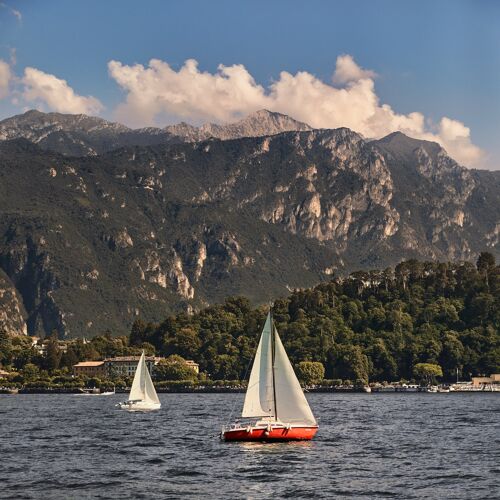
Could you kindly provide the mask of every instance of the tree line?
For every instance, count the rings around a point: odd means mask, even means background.
[[[403,261],[393,269],[354,272],[346,278],[336,278],[310,289],[296,290],[287,297],[275,300],[273,307],[273,318],[291,360],[296,366],[305,361],[322,363],[327,379],[378,381],[410,380],[416,378],[416,366],[423,363],[440,366],[444,382],[455,379],[457,369],[463,378],[500,371],[500,270],[492,254],[483,252],[475,265],[468,262],[452,263],[421,262],[416,260]],[[214,379],[244,379],[252,360],[267,311],[265,306],[254,308],[244,297],[230,297],[222,304],[209,307],[191,315],[179,314],[170,316],[158,325],[135,321],[130,334],[130,346],[149,344],[164,356],[174,354],[198,361],[201,369]]]
[[[273,305],[273,318],[286,349],[302,380],[308,383],[323,378],[361,383],[421,379],[422,364],[435,366],[444,381],[453,381],[458,370],[463,380],[473,376],[500,372],[500,269],[491,253],[481,253],[476,265],[467,262],[449,263],[423,262],[412,260],[402,262],[393,269],[354,272],[347,277],[338,277],[309,289],[296,290],[287,297],[276,299]],[[161,378],[178,380],[193,374],[184,373],[180,359],[192,359],[199,363],[203,378],[209,380],[244,380],[248,374],[268,308],[264,306],[254,307],[245,297],[230,297],[222,304],[211,306],[193,314],[182,313],[169,316],[160,324],[135,321],[128,336],[114,337],[109,331],[85,343],[80,339],[69,345],[66,352],[62,353],[55,338],[49,342],[45,356],[35,353],[28,338],[8,338],[0,332],[0,364],[22,371],[29,363],[43,373],[68,374],[75,362],[124,355],[139,354],[142,350],[169,358],[169,366],[160,368]]]

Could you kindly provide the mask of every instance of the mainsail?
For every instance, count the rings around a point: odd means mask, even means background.
[[[268,417],[276,421],[294,424],[316,425],[316,421],[309,406],[278,334],[273,324],[271,314],[269,313],[260,339],[250,377],[242,414],[243,417]]]
[[[159,404],[160,402],[155,389],[148,369],[146,364],[144,351],[143,351],[138,364],[135,374],[129,398],[130,401],[138,400],[150,403],[155,403]]]

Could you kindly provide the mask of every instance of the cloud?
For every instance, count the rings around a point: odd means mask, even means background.
[[[133,126],[140,126],[185,120],[197,123],[208,121],[229,122],[236,120],[247,114],[263,108],[284,113],[318,128],[348,127],[370,138],[379,138],[395,131],[400,131],[414,137],[438,142],[460,162],[469,165],[477,164],[483,156],[482,151],[471,142],[469,129],[461,122],[444,117],[437,127],[430,126],[422,113],[397,114],[389,104],[381,104],[375,90],[375,72],[359,67],[350,55],[342,55],[337,58],[335,71],[332,76],[333,85],[322,81],[310,73],[303,71],[293,74],[284,71],[266,88],[257,83],[245,67],[237,64],[230,66],[219,65],[215,73],[200,71],[196,60],[190,59],[177,71],[166,62],[153,58],[147,67],[139,64],[129,66],[117,61],[109,61],[108,66],[109,74],[126,93],[125,101],[119,105],[116,111],[117,119]]]
[[[470,129],[463,124],[462,122],[443,117],[439,125],[438,142],[442,143],[450,155],[461,162],[466,165],[475,165],[485,156],[483,151],[472,143],[470,137]]]
[[[109,61],[108,66],[110,75],[127,93],[126,101],[118,109],[118,117],[139,125],[154,124],[156,115],[166,114],[174,121],[179,118],[197,121],[210,120],[221,122],[231,121],[263,107],[266,100],[264,88],[256,83],[254,79],[242,65],[226,66],[220,65],[215,74],[199,71],[197,62],[193,59],[187,60],[178,72],[172,69],[168,63],[152,58],[147,69],[141,65],[128,66],[116,61]]]
[[[9,87],[12,77],[12,73],[10,67],[8,63],[0,59],[0,99],[6,98],[9,93]]]
[[[65,80],[31,67],[26,67],[21,82],[23,86],[22,96],[25,102],[41,105],[53,111],[68,113],[98,114],[103,108],[101,102],[97,99],[91,96],[81,96],[75,93]]]
[[[22,15],[20,11],[13,8],[3,2],[0,2],[0,7],[2,7],[8,10],[12,15],[16,17],[19,22],[22,22]]]
[[[336,68],[332,78],[332,81],[337,84],[345,84],[349,82],[364,79],[373,79],[377,76],[375,72],[370,70],[366,70],[357,65],[351,55],[345,54],[338,57],[336,63]]]

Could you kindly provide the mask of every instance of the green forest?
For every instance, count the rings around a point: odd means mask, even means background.
[[[320,362],[324,368],[324,378],[362,383],[417,379],[418,370],[424,364],[440,365],[443,382],[455,380],[457,368],[462,380],[469,380],[470,376],[500,372],[500,268],[491,254],[484,252],[475,265],[467,262],[453,263],[422,262],[414,260],[402,262],[393,269],[354,272],[347,277],[338,277],[309,289],[293,291],[288,297],[276,299],[273,305],[274,321],[292,362],[305,376],[312,365],[303,362]],[[128,336],[114,336],[107,332],[86,344],[79,340],[71,344],[65,354],[59,353],[56,340],[49,346],[46,357],[35,356],[24,338],[9,339],[0,335],[0,361],[3,366],[11,366],[22,372],[27,364],[47,373],[66,374],[77,361],[137,353],[144,347],[149,355],[178,356],[199,362],[202,379],[213,380],[244,380],[251,363],[269,306],[253,307],[245,297],[229,297],[223,304],[211,306],[193,314],[183,313],[167,317],[160,325],[135,321]],[[182,374],[170,378],[187,378]]]

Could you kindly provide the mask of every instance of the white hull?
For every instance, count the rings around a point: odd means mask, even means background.
[[[159,410],[161,407],[161,403],[153,403],[141,401],[134,401],[132,402],[124,402],[117,405],[120,409],[124,409],[130,411],[138,411],[142,412]]]

